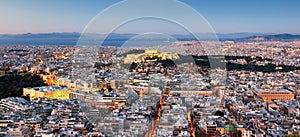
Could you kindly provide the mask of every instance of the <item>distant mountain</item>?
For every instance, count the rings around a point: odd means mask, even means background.
[[[275,34],[277,35],[272,35],[256,36],[252,36],[244,38],[240,38],[234,40],[236,41],[300,41],[300,35],[286,34]]]
[[[79,37],[80,37],[80,33],[79,33],[73,32],[75,33],[42,33],[34,34],[30,33],[22,34],[4,34],[0,35],[0,45],[76,45],[77,42]]]
[[[0,39],[29,39],[33,38],[48,39],[53,39],[58,38],[56,39],[62,38],[66,39],[73,38],[78,38],[80,35],[80,33],[73,32],[75,33],[42,33],[34,34],[30,33],[20,34],[4,34],[0,35]]]
[[[215,34],[205,33],[196,33],[195,35],[199,38],[203,40],[214,40],[215,36],[221,41],[229,40],[233,40],[243,38],[254,36],[261,36],[270,35],[274,35],[274,33],[219,33]],[[179,40],[183,39],[185,40],[187,39],[194,40],[196,39],[194,35],[190,34],[185,35],[183,34],[174,34],[170,36],[172,36],[177,39]]]
[[[73,33],[42,33],[34,34],[30,33],[22,34],[0,34],[0,45],[77,45],[79,38],[83,38],[80,44],[91,45],[97,45],[104,40],[102,45],[107,46],[121,46],[127,41],[139,35],[132,33],[112,33],[108,35],[102,34],[90,33],[82,34],[75,32]],[[189,34],[172,34],[167,37],[161,37],[157,35],[153,34],[143,36],[138,39],[140,43],[150,44],[148,42],[154,42],[154,44],[162,42],[171,42],[175,40],[182,41],[192,40],[196,40],[195,36],[202,40],[215,40],[216,35],[220,41],[231,40],[239,42],[244,41],[285,41],[300,40],[300,35],[284,34],[259,33],[236,33],[222,34],[200,33],[196,33],[195,35]],[[141,42],[143,40],[146,42]]]
[[[32,34],[34,33],[16,34],[0,34],[0,39],[21,39],[36,38],[51,39],[56,38],[60,39],[65,38],[74,38],[78,39],[79,38],[81,34],[76,32],[72,32],[74,33],[40,33]],[[233,33],[223,34],[219,33],[215,34],[203,33],[195,33],[196,36],[205,38],[211,35],[215,35],[220,39],[226,39],[243,38],[253,36],[257,36],[272,35],[272,33]],[[114,39],[121,39],[130,38],[139,34],[131,33],[112,33],[108,35],[109,38]],[[196,39],[194,38],[196,37],[191,34],[171,34],[172,37],[180,39]],[[86,36],[93,37],[99,37],[104,38],[105,34],[88,33],[84,35]]]
[[[249,33],[243,32],[241,33],[234,33],[220,34],[222,33],[217,34],[218,38],[221,39],[233,39],[242,38],[254,36],[259,36],[272,35],[276,35],[273,33]]]

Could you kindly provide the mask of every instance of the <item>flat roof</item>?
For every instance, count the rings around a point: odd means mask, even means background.
[[[270,93],[268,92],[273,93],[291,93],[291,91],[286,89],[276,90],[269,90],[259,89],[254,90],[257,92],[266,93]]]
[[[36,91],[45,92],[52,92],[60,90],[72,90],[70,88],[57,86],[43,86],[41,87],[36,87],[24,88],[27,89],[32,90],[32,89]]]

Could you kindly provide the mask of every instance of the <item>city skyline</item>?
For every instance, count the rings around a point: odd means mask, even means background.
[[[299,23],[300,9],[296,9],[300,2],[295,0],[291,0],[288,2],[283,2],[278,0],[272,1],[254,1],[240,2],[235,0],[233,1],[218,1],[218,5],[211,1],[181,0],[180,1],[191,7],[201,14],[209,23],[216,33],[236,33],[241,32],[258,33],[286,33],[299,34],[300,30]],[[83,2],[79,1],[72,1],[72,3],[59,1],[35,1],[33,0],[24,2],[23,1],[4,1],[0,6],[0,16],[3,20],[0,24],[0,34],[12,34],[35,33],[64,32],[82,32],[91,19],[104,10],[117,3],[121,0],[111,0]],[[178,33],[185,33],[181,30],[169,24],[171,23],[155,20],[133,22],[116,32],[121,33],[140,33],[152,31],[160,31],[173,34]],[[163,12],[164,8],[160,8],[157,12]],[[177,13],[186,14],[183,12],[179,12]],[[168,7],[163,5],[161,7]],[[153,26],[151,27],[144,27],[146,26]]]
[[[0,6],[0,83],[0,137],[136,137],[284,137],[300,137],[300,27],[300,17],[299,1],[293,0],[286,1],[274,0],[232,1],[166,0],[93,0],[86,2],[75,0],[71,2],[55,0],[49,1],[28,0],[24,1],[11,0],[2,2]]]

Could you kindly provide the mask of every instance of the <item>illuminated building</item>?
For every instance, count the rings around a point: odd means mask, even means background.
[[[276,91],[272,91],[260,89],[256,89],[254,92],[257,96],[261,97],[264,101],[269,102],[272,100],[292,100],[294,99],[294,95],[291,91],[283,89],[283,90]]]
[[[139,54],[128,54],[125,59],[124,62],[125,64],[129,64],[133,62],[133,61],[138,62],[147,61],[145,62],[157,61],[157,59],[166,60],[168,59],[173,60],[179,59],[179,55],[177,54],[170,54],[165,52],[161,53],[157,53],[159,52],[156,50],[146,50],[145,53]]]
[[[69,99],[69,95],[73,90],[69,88],[65,87],[53,86],[42,86],[42,87],[24,88],[23,89],[23,96],[25,96],[29,95],[30,99],[30,100],[34,100],[36,98],[46,98],[57,99],[55,98],[62,99]]]

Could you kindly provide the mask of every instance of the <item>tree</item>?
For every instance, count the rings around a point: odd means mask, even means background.
[[[46,86],[46,85],[41,77],[38,75],[27,72],[21,73],[20,73],[13,72],[1,77],[0,78],[0,99],[10,97],[22,97],[23,88],[29,87],[33,87]]]

